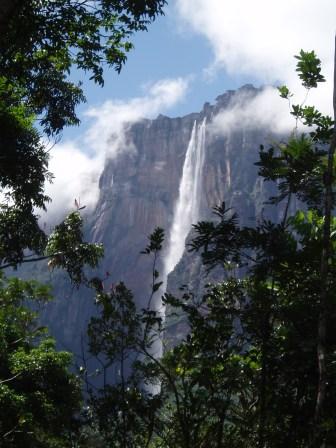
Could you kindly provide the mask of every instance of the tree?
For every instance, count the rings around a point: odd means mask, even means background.
[[[100,292],[97,296],[98,304],[101,314],[91,319],[88,329],[89,343],[89,349],[99,362],[100,367],[99,372],[102,379],[102,386],[98,388],[88,382],[89,397],[88,404],[91,414],[90,426],[98,426],[100,434],[104,436],[106,446],[117,448],[149,447],[153,434],[156,411],[160,403],[160,398],[155,396],[144,387],[144,378],[138,369],[139,359],[143,356],[144,350],[150,350],[150,342],[145,342],[143,321],[144,315],[136,311],[132,293],[126,288],[124,284],[120,283],[109,292]]]
[[[38,325],[36,312],[32,311],[31,307],[50,299],[49,289],[33,281],[22,281],[16,278],[6,279],[1,275],[0,282],[0,445],[7,447],[63,447],[70,446],[70,433],[76,430],[76,413],[80,411],[81,397],[80,384],[77,377],[69,371],[72,357],[69,353],[55,351],[55,341],[48,336],[45,328]]]
[[[292,135],[286,144],[273,145],[267,152],[261,147],[259,166],[259,174],[269,181],[277,181],[279,196],[270,199],[272,204],[287,202],[282,222],[278,224],[263,220],[256,229],[238,227],[236,216],[230,216],[230,211],[221,208],[216,210],[220,218],[219,224],[200,223],[195,227],[199,235],[194,242],[194,249],[204,248],[203,260],[210,268],[219,264],[236,263],[248,270],[249,274],[245,297],[249,303],[239,319],[247,336],[246,347],[253,351],[259,364],[259,397],[256,410],[259,417],[258,432],[258,446],[284,446],[292,443],[296,446],[334,446],[336,433],[334,409],[335,379],[333,366],[335,349],[335,341],[330,330],[335,319],[334,294],[335,262],[334,241],[335,218],[331,217],[335,202],[333,190],[335,135],[334,121],[329,116],[323,116],[315,107],[302,104],[291,106],[296,122],[300,121],[309,128],[309,133],[301,135],[296,126]],[[314,53],[301,51],[298,57],[297,70],[304,86],[308,91],[324,80],[321,74],[320,62]],[[293,216],[289,216],[289,203],[294,196],[304,203],[304,211],[299,211]],[[279,88],[281,97],[289,100],[292,95],[285,85]]]
[[[126,59],[126,54],[132,47],[129,38],[135,31],[147,29],[147,25],[162,11],[165,0],[121,1],[110,0],[97,2],[70,0],[42,1],[38,0],[18,0],[11,2],[2,2],[0,10],[0,129],[1,133],[0,148],[1,165],[0,172],[0,185],[6,200],[1,200],[0,221],[0,249],[2,268],[10,264],[14,267],[27,260],[24,255],[25,248],[41,256],[46,246],[47,237],[38,224],[37,209],[44,209],[49,199],[44,193],[44,183],[53,179],[48,170],[48,152],[34,126],[37,118],[48,136],[59,133],[65,126],[80,123],[74,111],[76,106],[85,99],[81,87],[70,81],[71,69],[77,68],[90,73],[94,82],[103,85],[103,65],[112,66],[119,72]]]
[[[149,238],[149,244],[142,253],[147,254],[153,254],[152,283],[152,289],[147,308],[140,311],[136,309],[132,292],[122,283],[104,288],[101,282],[96,282],[96,302],[98,313],[97,317],[92,317],[88,326],[89,350],[98,362],[100,381],[96,379],[95,384],[90,381],[88,367],[83,367],[89,398],[88,403],[90,411],[89,425],[94,428],[98,427],[100,433],[104,438],[106,446],[117,448],[149,447],[155,434],[157,413],[161,403],[161,396],[153,393],[153,387],[157,386],[157,378],[152,376],[155,384],[151,384],[151,377],[144,374],[145,365],[143,361],[147,356],[153,356],[160,331],[162,317],[158,316],[156,312],[151,309],[153,295],[157,292],[161,284],[158,280],[156,265],[158,254],[161,249],[164,236],[163,229],[157,228]]]
[[[242,402],[247,400],[245,394],[249,395],[249,381],[243,378],[242,367],[245,375],[250,368],[244,365],[237,354],[243,347],[238,339],[233,340],[234,320],[238,313],[234,306],[236,296],[228,286],[227,291],[229,303],[224,303],[221,295],[225,287],[212,288],[204,299],[196,302],[187,294],[180,300],[169,295],[165,296],[165,304],[176,312],[182,312],[189,321],[190,331],[186,339],[160,357],[158,348],[158,341],[164,341],[165,334],[164,319],[160,310],[151,309],[151,302],[154,295],[159,293],[160,281],[156,266],[159,253],[162,247],[163,233],[161,229],[155,229],[143,253],[153,257],[152,292],[146,309],[136,310],[132,294],[122,283],[105,289],[97,283],[97,303],[99,314],[91,319],[88,330],[90,352],[99,360],[102,385],[97,387],[97,381],[92,383],[86,366],[82,369],[87,380],[89,415],[88,424],[94,429],[98,429],[108,447],[168,447],[199,448],[209,446],[228,447],[241,446],[232,422],[234,418],[243,420],[236,410],[238,393]],[[247,386],[241,390],[244,380]]]
[[[126,54],[133,47],[130,38],[134,32],[147,30],[147,26],[158,14],[162,14],[165,0],[101,0],[97,1],[57,0],[51,2],[46,0],[19,0],[11,2],[4,2],[0,10],[0,67],[0,77],[6,81],[8,87],[13,86],[21,88],[24,101],[31,111],[39,116],[47,134],[60,131],[65,126],[79,123],[75,113],[75,106],[84,100],[82,88],[69,80],[71,69],[76,68],[89,72],[93,81],[103,86],[103,65],[114,67],[119,73],[126,59]]]
[[[5,0],[0,3],[0,245],[0,270],[48,258],[50,268],[60,267],[66,270],[74,284],[91,284],[84,267],[96,267],[103,252],[102,246],[85,242],[83,235],[83,221],[78,210],[69,214],[48,236],[39,224],[38,210],[45,210],[49,200],[44,191],[45,182],[52,180],[52,175],[48,170],[48,150],[36,128],[37,119],[47,137],[55,136],[66,126],[80,123],[75,111],[76,106],[85,99],[81,86],[71,81],[71,69],[77,68],[90,73],[94,82],[103,85],[103,65],[112,66],[119,72],[132,45],[129,40],[134,32],[142,30],[162,12],[165,0],[103,0],[99,1],[55,0]],[[25,305],[25,299],[46,295],[46,289],[32,282],[22,282],[18,279],[4,280],[1,276],[0,295],[0,434],[1,446],[67,447],[67,440],[79,402],[79,391],[76,378],[67,371],[72,360],[68,353],[56,351],[54,341],[45,338],[42,329],[35,330],[36,317]]]

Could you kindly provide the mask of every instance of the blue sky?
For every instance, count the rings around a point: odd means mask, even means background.
[[[189,86],[183,98],[163,113],[172,116],[180,116],[192,112],[200,110],[206,101],[213,102],[217,96],[229,89],[235,89],[246,83],[260,85],[260,81],[251,74],[244,74],[236,73],[229,75],[225,69],[218,70],[210,76],[205,73],[207,67],[211,65],[214,58],[214,53],[210,42],[203,36],[185,28],[182,23],[176,20],[176,4],[172,1],[168,1],[164,16],[160,16],[148,27],[148,31],[135,34],[131,40],[135,47],[128,55],[128,59],[120,74],[110,69],[105,70],[105,84],[103,88],[95,85],[81,72],[75,73],[74,78],[84,82],[84,89],[87,99],[87,103],[80,106],[78,111],[82,121],[82,127],[67,129],[64,133],[64,138],[73,137],[83,132],[86,127],[86,120],[83,112],[89,107],[96,107],[108,99],[128,100],[135,97],[141,97],[144,93],[147,85],[162,79],[183,77],[189,79]]]
[[[174,117],[200,110],[206,101],[213,103],[216,97],[229,89],[235,89],[246,83],[271,86],[286,83],[292,91],[298,92],[298,102],[303,97],[295,73],[295,60],[293,56],[303,49],[316,51],[322,61],[323,71],[328,80],[318,91],[310,93],[309,100],[323,111],[331,113],[332,99],[332,78],[334,35],[336,28],[336,0],[294,0],[255,0],[168,0],[166,15],[158,18],[149,28],[147,33],[137,33],[132,40],[135,45],[120,75],[110,70],[106,71],[104,89],[95,86],[79,72],[74,72],[74,79],[83,80],[87,103],[80,106],[78,112],[82,121],[81,126],[65,130],[61,141],[51,151],[50,169],[55,175],[55,183],[47,186],[47,193],[54,199],[48,214],[58,215],[60,210],[73,207],[74,197],[81,197],[86,204],[93,207],[99,194],[98,180],[106,159],[116,157],[122,145],[125,123],[132,123],[144,117],[154,118],[160,113]],[[221,122],[222,126],[234,126],[238,118],[246,123],[267,118],[267,125],[271,127],[283,122],[284,116],[288,117],[288,110],[279,99],[275,89],[268,89],[250,111],[237,110]]]

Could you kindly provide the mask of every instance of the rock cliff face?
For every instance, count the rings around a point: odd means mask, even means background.
[[[203,188],[199,198],[200,204],[199,219],[211,219],[211,208],[225,200],[228,206],[234,207],[240,216],[243,223],[253,223],[262,212],[264,202],[269,194],[265,185],[257,176],[257,170],[254,164],[258,158],[259,145],[270,141],[269,130],[259,129],[247,130],[246,123],[241,123],[233,129],[215,126],[214,121],[222,112],[229,111],[239,98],[243,106],[260,91],[248,85],[236,91],[229,91],[218,97],[215,105],[205,104],[202,111],[179,118],[170,118],[160,115],[156,120],[144,120],[130,126],[126,134],[125,144],[117,158],[107,161],[100,179],[100,197],[94,212],[88,219],[88,235],[93,241],[104,243],[105,257],[101,267],[102,274],[110,273],[105,283],[107,288],[112,283],[123,281],[134,293],[139,308],[146,306],[149,296],[151,277],[151,260],[139,252],[147,245],[147,236],[158,226],[163,227],[168,237],[172,223],[175,205],[179,195],[179,189],[185,157],[194,122],[201,123],[206,117],[205,146],[205,158],[202,176]],[[85,331],[86,322],[94,311],[93,298],[84,291],[65,298],[62,294],[66,287],[64,281],[59,281],[57,288],[58,300],[47,309],[47,323],[67,348],[74,348],[78,351],[81,333]],[[204,279],[198,258],[186,252],[169,277],[168,289],[174,291],[182,283],[187,283],[197,290]],[[157,268],[162,271],[162,262]]]
[[[107,162],[100,180],[100,198],[92,222],[91,238],[104,244],[106,255],[103,264],[103,269],[111,274],[111,282],[123,281],[132,289],[140,306],[145,306],[148,296],[151,272],[150,260],[139,253],[147,244],[147,236],[158,226],[169,229],[172,217],[172,212],[177,196],[185,154],[194,120],[198,117],[195,113],[186,117],[173,119],[162,116],[153,121],[145,120],[132,126],[126,135],[131,149],[126,148],[116,159]]]

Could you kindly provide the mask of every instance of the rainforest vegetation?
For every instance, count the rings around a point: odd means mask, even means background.
[[[44,191],[45,182],[53,178],[48,169],[48,149],[40,136],[54,137],[66,126],[78,124],[75,107],[85,99],[81,86],[70,81],[70,70],[73,66],[90,73],[93,81],[102,85],[104,63],[120,71],[132,46],[130,39],[134,32],[144,30],[163,10],[164,0],[131,1],[11,0],[0,4],[0,189],[0,447],[20,447],[203,448],[208,447],[229,448],[336,447],[336,339],[334,330],[336,318],[336,240],[336,221],[333,215],[336,134],[333,118],[322,114],[316,106],[309,105],[309,91],[324,81],[320,61],[313,51],[300,51],[296,57],[298,75],[308,94],[305,102],[298,104],[287,86],[279,86],[280,97],[289,102],[294,128],[286,140],[261,149],[256,164],[263,179],[276,185],[278,193],[270,198],[267,207],[282,206],[283,213],[279,223],[261,217],[256,227],[242,227],[238,215],[223,202],[214,209],[214,221],[195,224],[189,250],[199,252],[207,270],[222,269],[222,282],[208,285],[204,295],[184,287],[179,298],[166,293],[163,298],[166,313],[150,308],[137,310],[131,292],[123,282],[106,291],[97,277],[91,279],[86,268],[97,267],[103,254],[102,246],[85,241],[80,210],[70,213],[49,235],[40,227],[37,210],[45,208],[49,200]],[[74,285],[87,285],[96,301],[97,314],[88,325],[89,352],[100,360],[99,382],[95,383],[84,365],[77,373],[72,367],[72,355],[56,349],[55,342],[38,320],[39,304],[51,299],[49,287],[32,280],[22,280],[14,275],[20,265],[47,259],[52,267],[64,268]],[[165,232],[158,227],[150,236],[143,256],[159,258]],[[183,321],[187,331],[181,341],[170,341],[169,328],[173,318]],[[160,294],[161,278],[154,261],[152,276],[152,295]],[[105,374],[110,365],[116,366],[117,380],[111,384]],[[164,348],[162,356],[156,355],[158,344]],[[14,268],[14,273],[6,276],[7,268]],[[294,211],[291,203],[300,204]]]

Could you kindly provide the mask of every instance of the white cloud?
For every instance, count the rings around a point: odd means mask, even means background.
[[[328,81],[309,93],[307,104],[313,104],[324,113],[332,114],[332,81],[336,8],[336,0],[320,0],[317,5],[314,0],[283,0],[282,3],[269,0],[257,0],[253,1],[241,0],[175,0],[176,17],[182,31],[201,34],[208,40],[213,52],[213,63],[204,70],[209,75],[219,74],[221,68],[231,75],[248,75],[266,85],[286,84],[295,95],[292,102],[299,105],[306,96],[295,71],[297,61],[293,56],[303,49],[307,51],[314,50],[322,62],[322,72]],[[214,132],[222,132],[243,122],[245,126],[265,125],[275,131],[293,127],[286,102],[280,99],[275,89],[266,89],[259,97],[254,99],[248,106],[236,103],[232,111],[220,115],[215,122]]]
[[[204,35],[212,45],[216,64],[223,65],[230,71],[234,73],[241,73],[254,74],[264,80],[273,81],[277,79],[286,79],[292,72],[293,61],[291,57],[298,52],[300,48],[308,49],[315,49],[323,61],[331,62],[333,50],[335,26],[336,4],[335,0],[320,0],[318,6],[314,0],[283,0],[281,3],[269,0],[256,0],[252,2],[244,0],[176,0],[176,6],[179,17],[196,32]]]
[[[332,70],[336,9],[336,0],[321,0],[317,3],[313,0],[283,0],[282,3],[269,0],[257,0],[253,1],[239,0],[232,1],[226,0],[175,0],[176,12],[182,26],[206,37],[210,44],[214,55],[213,65],[210,69],[224,68],[232,75],[239,74],[250,75],[264,83],[285,82],[292,86],[296,90],[295,60],[293,55],[298,53],[301,48],[307,51],[315,50],[322,61],[326,78],[331,79]],[[327,96],[331,99],[331,82],[323,90],[325,98],[322,103],[330,110],[331,100],[327,101]]]
[[[49,169],[55,176],[53,183],[46,185],[46,193],[52,198],[52,202],[47,206],[49,212],[42,218],[53,224],[58,221],[71,209],[75,209],[75,199],[79,201],[89,209],[94,206],[98,198],[98,192],[97,183],[102,167],[102,157],[98,155],[92,158],[88,156],[73,142],[67,142],[57,145],[52,149],[51,154]]]
[[[87,109],[86,115],[91,119],[91,123],[82,137],[72,141],[65,141],[58,144],[52,149],[49,168],[55,177],[53,184],[46,184],[46,193],[52,198],[52,202],[47,206],[48,210],[47,215],[43,215],[41,219],[50,223],[55,223],[67,212],[75,207],[74,201],[80,199],[82,205],[86,205],[88,210],[95,206],[99,194],[98,183],[106,158],[112,158],[117,156],[120,151],[133,150],[131,142],[125,142],[125,131],[128,125],[138,121],[142,118],[154,118],[158,113],[166,110],[173,106],[182,99],[188,87],[188,79],[177,78],[161,80],[151,85],[146,86],[146,95],[126,101],[108,100],[99,107]]]
[[[166,110],[173,106],[182,99],[188,87],[188,80],[183,78],[175,79],[163,79],[151,85],[143,86],[147,93],[142,97],[134,98],[128,101],[109,100],[99,107],[87,109],[86,115],[95,120],[87,132],[84,139],[85,142],[95,154],[105,153],[109,157],[113,157],[117,154],[119,150],[125,150],[124,143],[124,136],[125,124],[131,124],[143,118],[154,118],[157,114]]]
[[[279,98],[278,90],[271,87],[266,87],[262,92],[253,97],[251,92],[243,91],[235,96],[229,108],[215,116],[210,128],[211,132],[215,134],[222,134],[227,135],[227,133],[241,129],[248,130],[259,129],[269,129],[271,134],[282,134],[289,131],[294,128],[295,124],[294,118],[288,112],[288,102]]]

